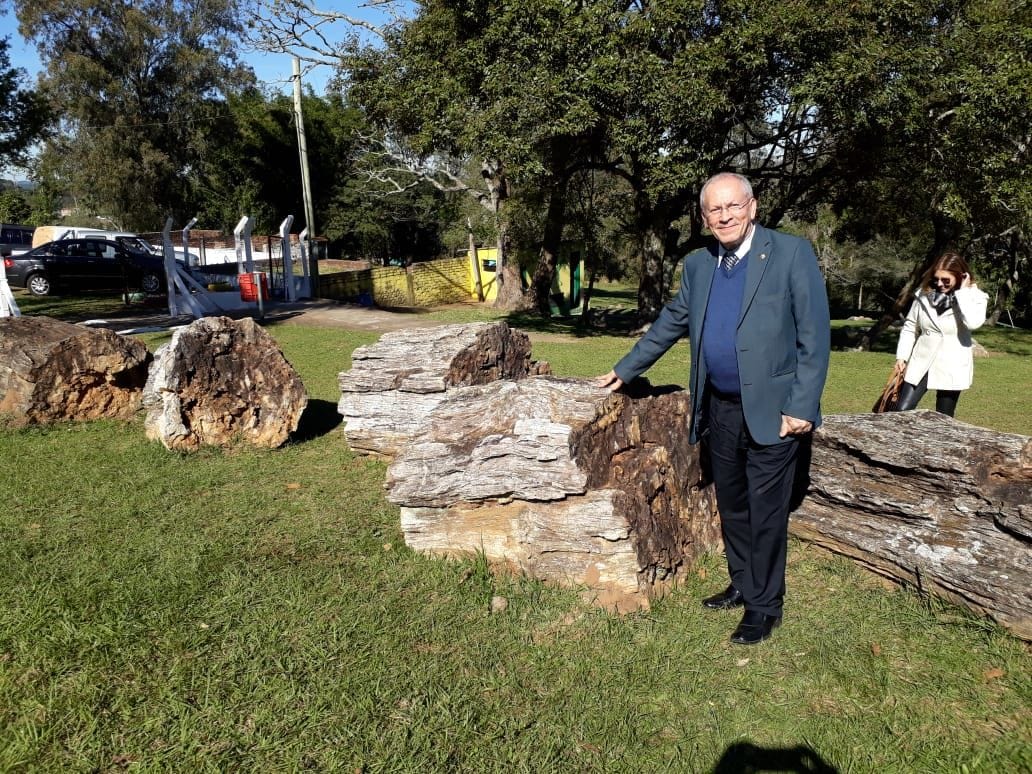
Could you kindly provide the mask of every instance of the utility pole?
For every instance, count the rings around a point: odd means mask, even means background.
[[[306,225],[306,230],[310,239],[308,247],[308,257],[310,264],[310,271],[311,291],[313,296],[318,296],[318,260],[312,248],[312,240],[316,233],[314,221],[314,214],[305,133],[302,110],[302,94],[300,61],[299,57],[293,56],[293,78],[294,108],[297,131]]]

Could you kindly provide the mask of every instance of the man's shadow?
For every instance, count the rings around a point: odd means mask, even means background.
[[[763,772],[791,772],[797,774],[837,774],[837,769],[826,762],[810,746],[800,745],[790,748],[767,748],[758,746],[748,742],[739,742],[729,746],[713,769],[711,774],[759,774]]]

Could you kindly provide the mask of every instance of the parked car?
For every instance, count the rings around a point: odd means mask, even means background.
[[[148,252],[131,249],[122,243],[106,239],[85,238],[81,239],[63,239],[43,244],[25,253],[3,258],[8,281],[12,286],[23,287],[36,296],[48,295],[57,287],[73,292],[84,290],[119,290],[140,289],[147,293],[157,293],[165,288],[165,273],[162,259]]]

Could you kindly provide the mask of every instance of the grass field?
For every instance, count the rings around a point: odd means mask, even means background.
[[[296,441],[276,451],[212,450],[178,455],[144,439],[141,422],[103,422],[0,431],[0,771],[685,772],[1018,772],[1032,770],[1032,681],[1029,648],[983,619],[881,582],[847,561],[796,541],[790,544],[786,620],[773,639],[753,649],[728,643],[737,615],[706,613],[697,600],[726,584],[722,559],[710,557],[649,611],[618,617],[587,605],[579,592],[489,571],[483,560],[444,561],[412,553],[402,542],[396,509],[383,499],[384,464],[351,454],[338,423],[336,378],[356,346],[376,340],[375,334],[284,324],[269,328],[309,389],[310,405]],[[1027,332],[995,330],[978,334],[993,356],[976,363],[975,387],[961,397],[958,418],[1006,431],[1032,434],[1032,338]],[[893,360],[885,344],[876,353],[835,352],[825,401],[827,413],[868,410]],[[559,323],[535,337],[534,352],[564,375],[603,373],[629,346],[630,338],[600,335],[558,339]],[[688,355],[682,343],[652,370],[654,383],[683,382]],[[493,595],[507,597],[508,609],[490,614]],[[152,348],[168,337],[148,333]]]

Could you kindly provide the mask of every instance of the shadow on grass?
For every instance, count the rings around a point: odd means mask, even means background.
[[[758,746],[748,742],[738,742],[728,747],[712,771],[712,774],[743,774],[743,772],[792,772],[800,774],[837,774],[837,769],[826,762],[809,746],[801,745],[791,748],[767,748]]]
[[[310,399],[302,416],[297,430],[292,436],[292,440],[299,443],[313,440],[328,434],[341,425],[344,420],[337,410],[337,404],[330,401],[315,399]]]
[[[46,316],[72,323],[97,318],[125,318],[140,314],[155,313],[164,310],[167,314],[167,300],[165,296],[150,296],[141,302],[128,304],[123,301],[120,294],[96,293],[85,292],[77,295],[60,295],[34,296],[25,292],[15,292],[15,300],[23,315]]]
[[[579,315],[555,315],[547,319],[534,312],[512,312],[501,317],[512,327],[530,332],[556,334],[582,338],[606,336],[628,336],[638,327],[636,310],[628,310],[609,314],[601,317],[593,313],[590,323]]]

